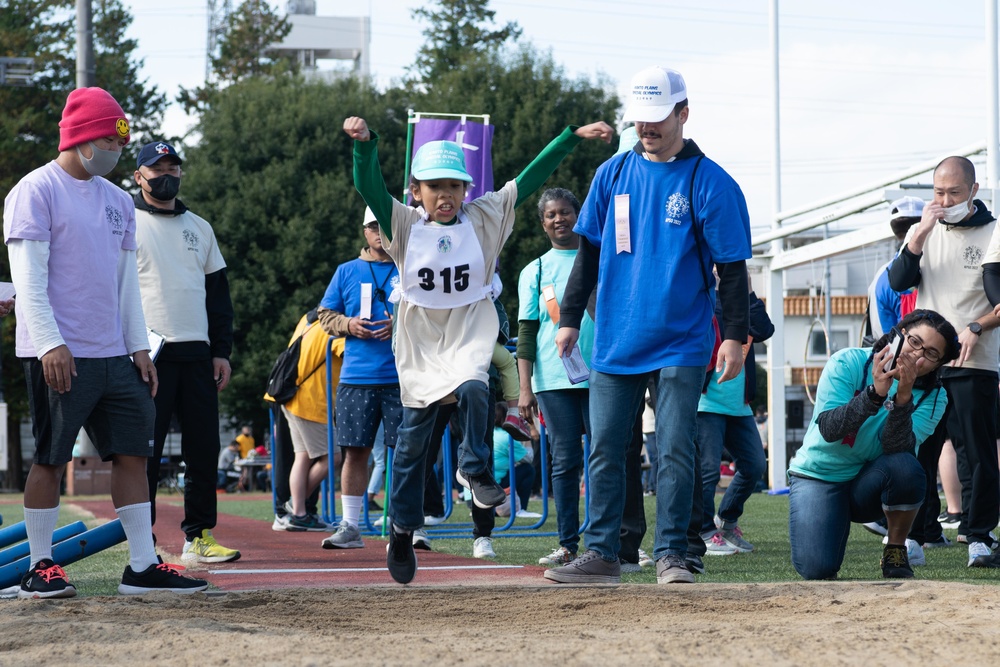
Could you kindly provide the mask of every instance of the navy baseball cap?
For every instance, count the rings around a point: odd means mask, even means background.
[[[163,157],[172,156],[176,159],[178,164],[182,164],[182,160],[177,153],[172,145],[162,141],[157,141],[146,144],[142,147],[138,154],[136,164],[136,168],[152,165]]]

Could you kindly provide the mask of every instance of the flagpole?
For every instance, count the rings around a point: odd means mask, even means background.
[[[419,114],[416,114],[412,109],[408,109],[407,137],[403,192],[400,202],[406,203],[409,190],[409,179],[411,160],[413,137],[413,125],[419,121]]]

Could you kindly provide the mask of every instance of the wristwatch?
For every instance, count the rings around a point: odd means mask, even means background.
[[[866,396],[873,405],[881,406],[886,401],[887,397],[879,394],[878,393],[873,383],[866,387]]]
[[[976,321],[973,321],[967,325],[970,332],[978,336],[982,333],[983,329],[981,324]]]

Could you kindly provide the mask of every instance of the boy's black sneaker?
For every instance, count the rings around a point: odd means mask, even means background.
[[[389,542],[387,546],[387,567],[392,578],[398,583],[407,584],[413,580],[417,567],[417,561],[412,542],[413,536],[412,532],[397,532],[395,525],[389,529]]]
[[[880,562],[884,578],[914,578],[914,573],[909,563],[907,553],[907,549],[905,545],[885,545],[882,558]]]
[[[460,485],[470,490],[475,506],[484,509],[490,509],[503,504],[506,500],[506,493],[489,472],[485,472],[478,475],[468,475],[460,470],[456,470],[456,479]]]
[[[208,586],[208,581],[182,576],[178,571],[186,569],[182,566],[163,563],[162,558],[158,558],[159,563],[150,566],[141,572],[137,573],[128,565],[125,570],[117,592],[123,595],[139,595],[159,591],[163,591],[184,594],[204,591]]]
[[[70,584],[63,569],[50,559],[41,559],[22,576],[18,597],[24,599],[68,598],[76,596],[76,588]]]

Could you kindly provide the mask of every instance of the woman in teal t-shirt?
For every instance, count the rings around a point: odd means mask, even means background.
[[[947,397],[938,378],[938,368],[959,357],[960,348],[954,327],[935,311],[915,310],[896,325],[904,341],[893,370],[884,369],[892,359],[891,332],[877,341],[872,349],[848,348],[834,354],[820,378],[815,409],[805,439],[789,466],[790,505],[789,522],[792,564],[805,579],[827,579],[836,577],[842,563],[852,522],[870,522],[885,516],[889,531],[881,563],[884,578],[913,578],[904,542],[925,494],[925,474],[915,455],[916,449],[932,433],[945,412]]]

